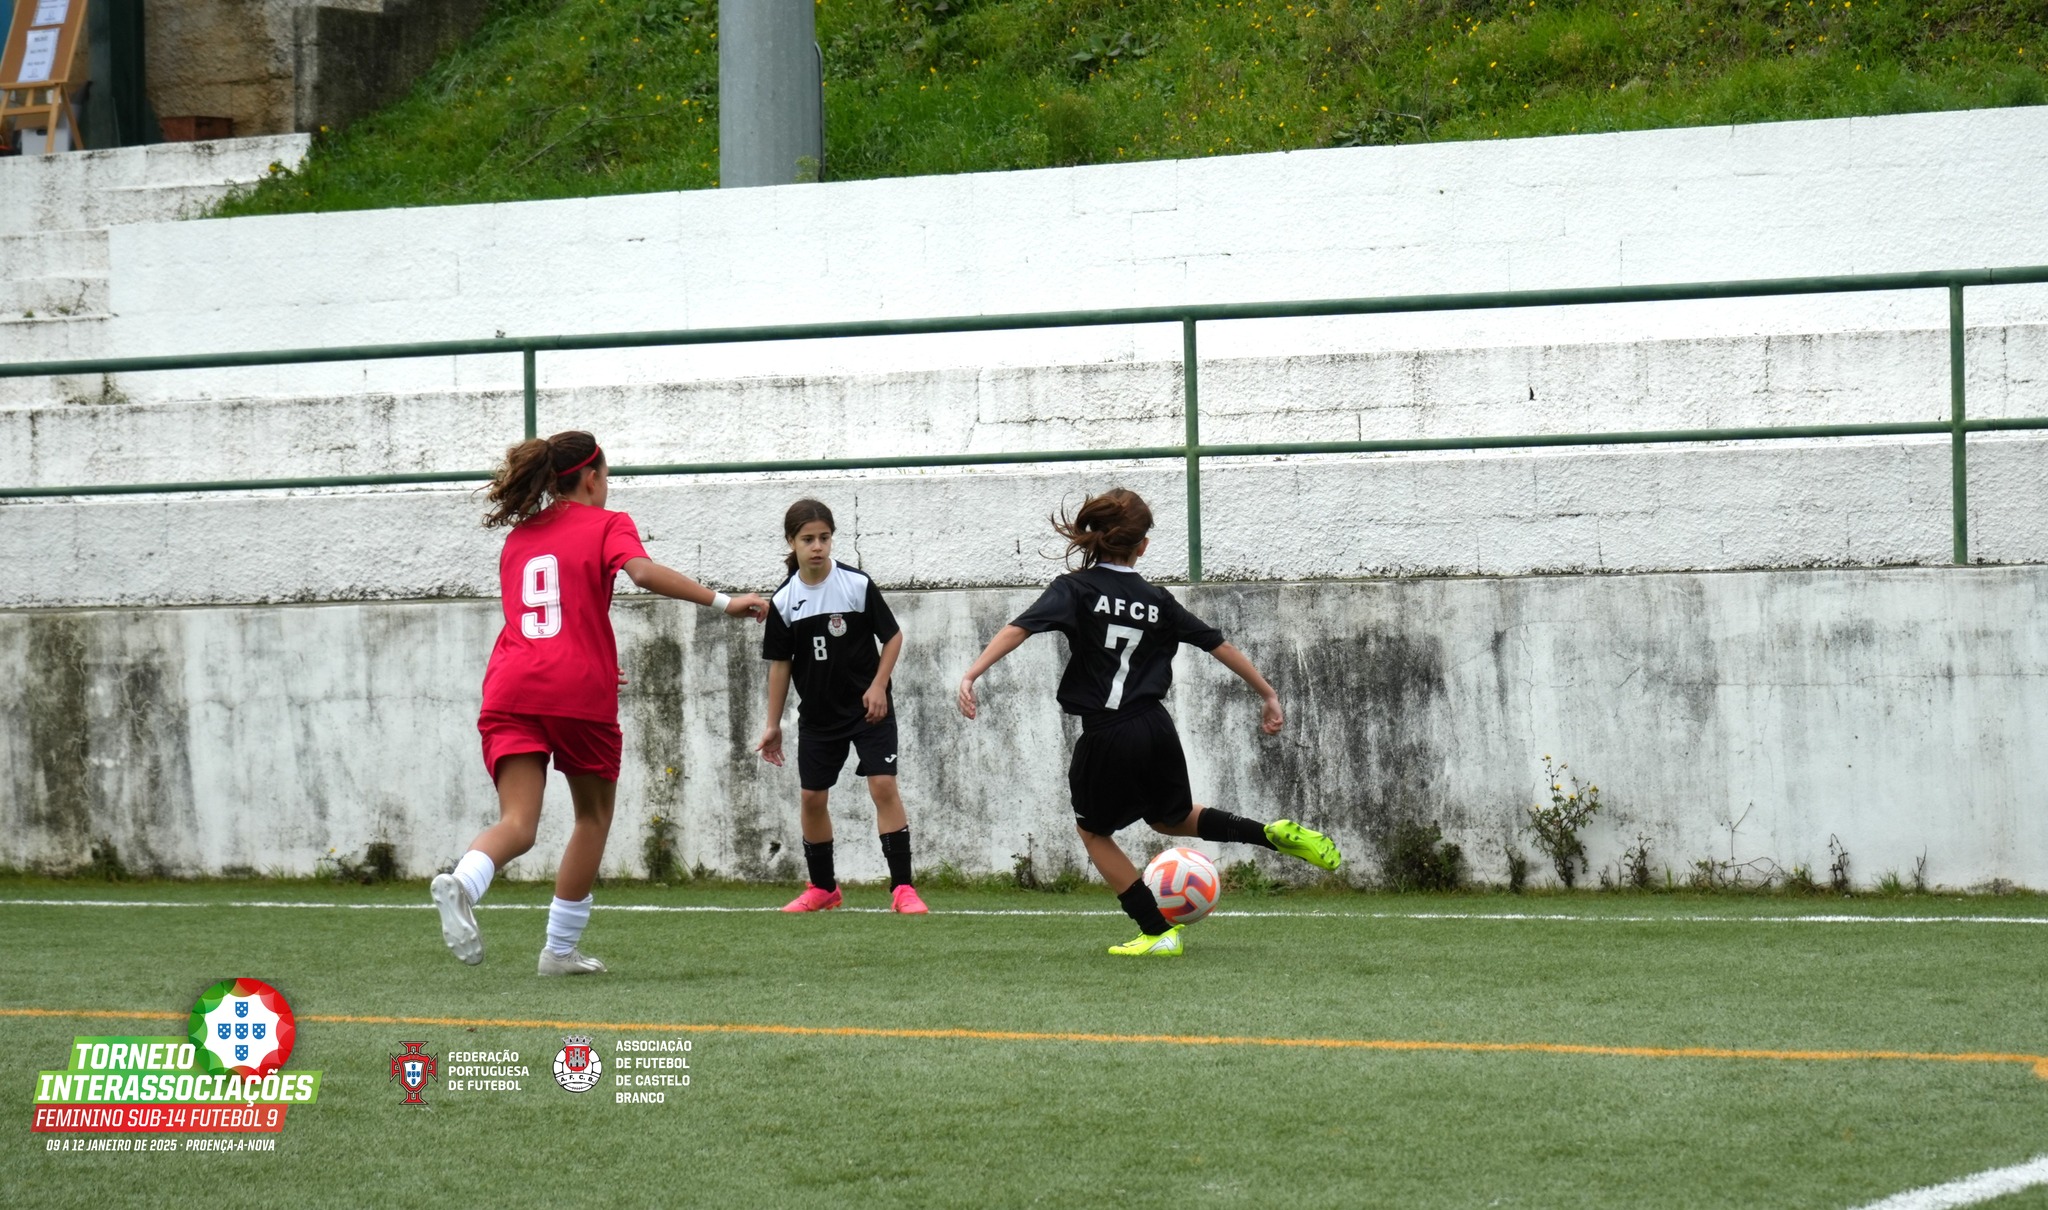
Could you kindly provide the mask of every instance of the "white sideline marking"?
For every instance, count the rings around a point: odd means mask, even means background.
[[[1287,911],[1217,910],[1213,917],[1291,919],[1318,918],[1436,921],[1573,922],[1585,923],[1936,924],[2048,925],[2048,917],[1963,915],[1893,916],[1838,914],[1788,915],[1618,915],[1543,913],[1363,912],[1321,910]],[[219,908],[434,911],[433,903],[350,903],[307,901],[169,901],[0,898],[0,907],[21,906],[129,908]],[[744,907],[708,905],[597,904],[597,910],[613,912],[744,914],[778,912],[782,909],[771,906]],[[1106,909],[952,909],[933,913],[956,916],[1073,917],[1122,916],[1122,911]],[[478,904],[476,910],[545,911],[547,904]],[[890,914],[890,909],[875,907],[840,907],[837,913]]]
[[[1858,1208],[1858,1210],[1943,1210],[1974,1205],[2036,1186],[2048,1183],[2048,1154],[2017,1165],[1983,1172],[1938,1185],[1909,1190]]]

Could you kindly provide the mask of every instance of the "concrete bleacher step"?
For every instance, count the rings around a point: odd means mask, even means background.
[[[47,157],[21,156],[0,163],[0,237],[188,218],[220,198],[234,185],[257,181],[275,165],[294,165],[304,156],[308,136],[290,135],[92,151]]]
[[[0,280],[0,316],[34,319],[41,317],[67,318],[80,317],[103,317],[108,314],[109,280],[105,274],[90,275],[29,277]]]
[[[10,279],[95,274],[105,274],[109,267],[109,235],[104,229],[50,231],[0,236],[0,276]]]
[[[89,358],[103,354],[110,317],[104,314],[63,315],[38,313],[34,318],[26,318],[19,312],[0,312],[0,349],[6,349],[6,361],[44,361]],[[10,379],[0,379],[0,407],[11,408],[43,403],[54,403],[77,398],[79,380],[70,378]],[[90,376],[95,394],[99,391],[102,376]]]

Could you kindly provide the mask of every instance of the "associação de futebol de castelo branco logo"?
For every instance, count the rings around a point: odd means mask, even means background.
[[[38,1072],[32,1129],[36,1133],[275,1133],[282,1130],[289,1107],[315,1103],[322,1073],[284,1070],[296,1040],[296,1022],[287,999],[267,983],[247,978],[223,980],[207,988],[193,1004],[185,1036],[75,1036],[64,1070]]]

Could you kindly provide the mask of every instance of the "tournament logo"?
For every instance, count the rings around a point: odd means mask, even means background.
[[[844,615],[836,613],[831,615],[827,625],[828,632],[834,637],[843,637],[847,632],[847,625]]]
[[[274,987],[255,979],[223,980],[204,990],[190,1012],[189,1036],[205,1069],[211,1074],[262,1077],[276,1072],[289,1059],[295,1040],[295,1021],[289,1003]]]
[[[390,1056],[390,1078],[399,1082],[406,1095],[403,1103],[407,1105],[425,1105],[422,1094],[429,1080],[438,1073],[437,1058],[424,1052],[425,1041],[407,1041],[400,1044],[405,1048],[402,1054]]]
[[[572,1035],[565,1037],[563,1048],[557,1054],[554,1065],[555,1078],[562,1088],[573,1093],[584,1093],[596,1086],[602,1077],[603,1064],[588,1037]]]

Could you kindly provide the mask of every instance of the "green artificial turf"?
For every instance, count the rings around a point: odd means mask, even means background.
[[[818,0],[816,29],[825,60],[828,179],[853,179],[1345,146],[1512,137],[2035,104],[2048,100],[2040,61],[2048,56],[2048,12],[2031,0],[1862,0],[1605,2],[1600,0],[1292,4],[1239,0]],[[716,5],[708,0],[502,0],[482,32],[429,73],[405,99],[343,131],[322,131],[302,171],[280,173],[220,210],[240,214],[510,200],[714,187],[718,172]],[[1292,215],[1286,221],[1336,221],[1334,216]]]
[[[2048,925],[2037,923],[1799,923],[1783,918],[1819,914],[2043,918],[2035,897],[1782,900],[1740,896],[1237,896],[1228,915],[1194,926],[1188,957],[1172,962],[1112,960],[1101,949],[1133,932],[1100,888],[1067,894],[930,891],[935,914],[605,911],[631,904],[762,909],[782,902],[787,888],[603,889],[587,942],[616,972],[603,978],[543,981],[533,975],[546,888],[501,885],[479,914],[491,950],[483,966],[467,969],[445,954],[431,913],[406,907],[227,907],[249,901],[374,905],[423,903],[423,888],[201,883],[104,886],[19,879],[0,884],[0,900],[107,898],[208,904],[155,908],[0,905],[10,961],[0,976],[0,1007],[185,1012],[200,989],[222,977],[261,977],[286,993],[301,1021],[291,1068],[324,1071],[320,1102],[292,1110],[274,1154],[50,1154],[27,1129],[35,1071],[60,1068],[73,1035],[180,1033],[179,1022],[0,1017],[18,1141],[0,1154],[0,1179],[38,1205],[154,1205],[175,1188],[229,1204],[581,1204],[596,1205],[1847,1205],[2031,1158],[2048,1132],[2048,1083],[2023,1064],[1660,1058],[1097,1041],[690,1032],[692,1084],[662,1105],[617,1105],[610,1084],[576,1097],[547,1074],[564,1026],[338,1023],[321,1016],[589,1023],[604,1056],[621,1037],[673,1037],[648,1025],[732,1025],[1686,1047],[2048,1053],[2048,1008],[2037,993]],[[428,1108],[406,1107],[387,1067],[404,1040],[426,1040],[428,1051],[516,1048],[534,1072],[518,1094],[427,1092]],[[849,906],[881,906],[881,890],[852,888]],[[1563,919],[1484,919],[1516,911]]]

